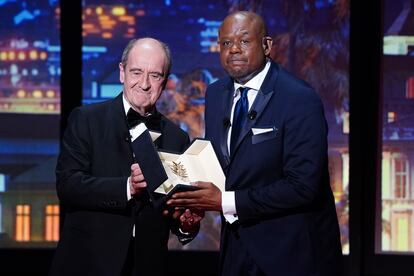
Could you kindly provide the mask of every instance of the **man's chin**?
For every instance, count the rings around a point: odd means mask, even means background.
[[[236,69],[232,68],[232,69],[227,70],[227,72],[231,77],[236,79],[241,78],[243,78],[246,74],[247,73],[243,70]]]
[[[238,82],[243,84],[244,83],[246,82],[246,78],[248,78],[248,73],[247,76],[245,72],[229,72],[231,71],[228,72],[230,76]]]

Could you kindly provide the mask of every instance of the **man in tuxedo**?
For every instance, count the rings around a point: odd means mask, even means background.
[[[166,84],[171,65],[170,51],[164,43],[150,37],[131,41],[125,48],[119,66],[121,83],[123,83],[123,92],[114,99],[100,103],[76,108],[70,115],[68,127],[65,132],[56,170],[58,196],[65,211],[65,219],[61,236],[50,271],[50,275],[97,275],[101,276],[128,275],[166,275],[166,264],[167,246],[170,229],[184,243],[189,242],[197,234],[201,217],[186,210],[183,214],[177,213],[168,217],[162,215],[162,210],[155,209],[152,205],[146,189],[147,183],[139,165],[135,163],[131,146],[132,130],[139,122],[144,122],[149,129],[160,131],[161,135],[155,142],[157,148],[182,152],[189,143],[188,135],[156,110],[155,104]]]
[[[197,191],[176,193],[167,204],[223,212],[221,243],[220,274],[227,276],[246,275],[327,276],[340,275],[341,265],[341,247],[339,230],[334,201],[329,181],[327,147],[327,125],[324,115],[323,105],[317,93],[306,83],[287,72],[269,58],[273,40],[268,35],[263,19],[255,13],[242,11],[231,14],[224,19],[219,31],[220,61],[229,76],[210,85],[206,93],[206,138],[211,140],[226,176],[226,191],[222,193],[212,183],[200,182],[193,183],[201,189]]]

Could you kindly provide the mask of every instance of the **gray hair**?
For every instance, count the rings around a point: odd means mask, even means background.
[[[167,59],[167,64],[166,68],[165,77],[169,76],[171,70],[172,64],[171,52],[168,46],[168,45],[161,41],[153,38],[148,37],[137,39],[131,39],[125,48],[122,55],[121,62],[124,68],[126,67],[129,54],[131,50],[135,45],[137,43],[142,40],[149,39],[153,40],[159,43],[162,48],[163,49]]]

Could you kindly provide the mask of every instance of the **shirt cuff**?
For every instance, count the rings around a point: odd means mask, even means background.
[[[129,183],[130,177],[128,177],[127,182],[127,201],[131,200],[132,198],[131,194],[130,185]]]
[[[238,219],[235,202],[235,192],[233,191],[225,191],[227,192],[222,192],[222,208],[223,214],[227,222],[231,224],[236,221],[238,220]]]
[[[186,232],[182,231],[183,230],[179,227],[178,229],[180,233],[181,234],[186,235],[190,235],[190,232]]]

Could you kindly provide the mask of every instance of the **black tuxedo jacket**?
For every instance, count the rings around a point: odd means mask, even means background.
[[[161,211],[153,208],[145,195],[135,200],[127,202],[127,179],[130,174],[130,166],[134,162],[131,146],[128,138],[129,134],[121,93],[115,99],[74,109],[69,118],[69,123],[64,135],[56,169],[58,197],[66,212],[63,228],[49,275],[92,275],[109,276],[120,275],[124,263],[134,224],[137,251],[136,262],[140,275],[165,275],[167,245],[170,229],[176,230],[174,223],[162,215]],[[189,143],[189,136],[165,117],[161,115],[161,136],[155,143],[161,149],[182,152]]]
[[[315,91],[305,83],[291,75],[273,62],[250,110],[250,115],[238,141],[233,156],[228,156],[227,139],[234,89],[233,80],[229,77],[218,81],[208,87],[206,94],[206,137],[212,141],[226,175],[226,190],[235,191],[235,202],[239,221],[233,226],[223,222],[222,238],[222,265],[232,265],[223,262],[225,256],[228,250],[226,240],[231,230],[236,231],[241,243],[255,263],[266,275],[302,276],[309,275],[328,276],[339,275],[341,256],[340,236],[334,201],[329,181],[327,149],[327,126],[321,100]]]

